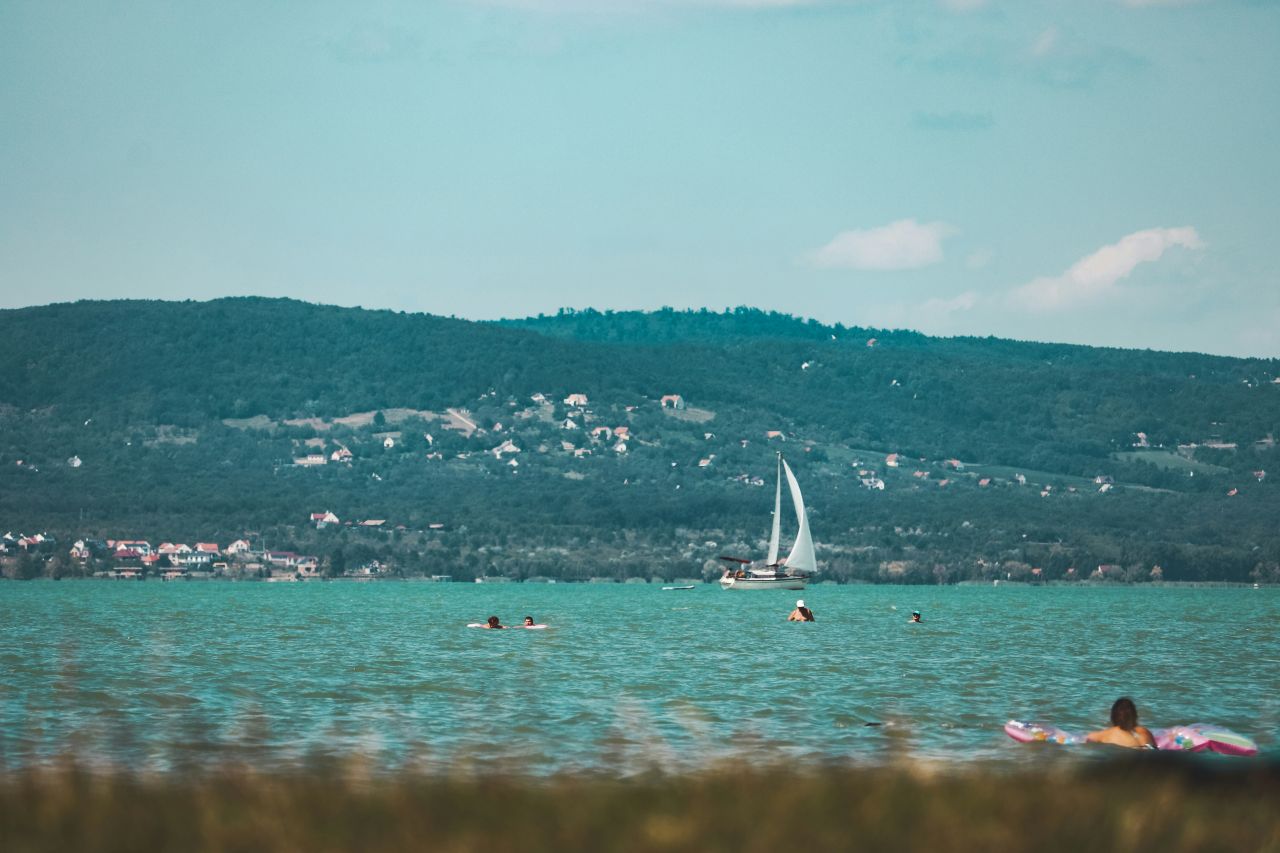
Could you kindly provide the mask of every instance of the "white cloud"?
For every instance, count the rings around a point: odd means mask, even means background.
[[[1116,243],[1105,246],[1075,263],[1060,276],[1038,278],[1012,291],[1010,297],[1012,304],[1032,311],[1051,311],[1100,298],[1113,291],[1117,283],[1131,274],[1139,264],[1157,261],[1169,248],[1180,247],[1196,250],[1202,249],[1204,244],[1193,226],[1175,228],[1159,228],[1140,231],[1126,236]]]
[[[939,222],[922,224],[913,219],[897,220],[885,226],[863,230],[849,230],[836,235],[828,244],[810,253],[809,262],[816,267],[875,270],[890,270],[913,269],[938,263],[943,258],[942,239],[957,232],[951,225]]]

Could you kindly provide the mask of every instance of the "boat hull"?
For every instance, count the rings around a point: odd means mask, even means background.
[[[763,589],[804,590],[806,583],[806,578],[794,576],[782,576],[774,578],[744,577],[745,578],[723,577],[720,582],[723,589],[730,590],[752,590]]]

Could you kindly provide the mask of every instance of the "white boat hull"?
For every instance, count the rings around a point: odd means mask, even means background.
[[[806,584],[807,578],[796,576],[760,577],[747,577],[739,578],[728,576],[720,580],[721,587],[726,590],[737,589],[745,590],[762,589],[803,590]]]

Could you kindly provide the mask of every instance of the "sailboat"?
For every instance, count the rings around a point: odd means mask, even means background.
[[[737,569],[727,569],[719,582],[724,589],[770,589],[803,590],[809,576],[817,570],[815,550],[800,487],[790,467],[779,452],[772,527],[768,555],[764,566],[756,569],[750,561],[729,557],[720,558],[739,565]],[[794,507],[798,526],[796,537],[790,553],[784,561],[779,562],[782,480],[785,475]]]

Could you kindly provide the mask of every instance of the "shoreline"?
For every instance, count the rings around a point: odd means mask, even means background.
[[[720,585],[715,581],[695,581],[691,579],[663,580],[596,578],[586,579],[508,578],[465,581],[440,581],[427,576],[384,577],[308,577],[300,578],[280,577],[272,578],[250,577],[187,577],[171,579],[156,577],[88,577],[84,576],[16,578],[0,575],[0,580],[18,583],[67,582],[135,583],[144,582],[165,584],[214,583],[288,584],[295,583],[393,583],[473,585],[488,586],[522,584],[544,586],[660,586],[676,583],[693,583],[699,587],[715,588]],[[1039,582],[1016,581],[1000,579],[994,582],[967,580],[950,583],[918,584],[860,580],[845,582],[820,580],[809,587],[835,586],[902,587],[925,589],[960,587],[1077,588],[1133,588],[1137,587],[1182,589],[1203,588],[1262,589],[1280,588],[1280,584],[1260,582],[1207,581],[1074,581],[1054,580]]]

